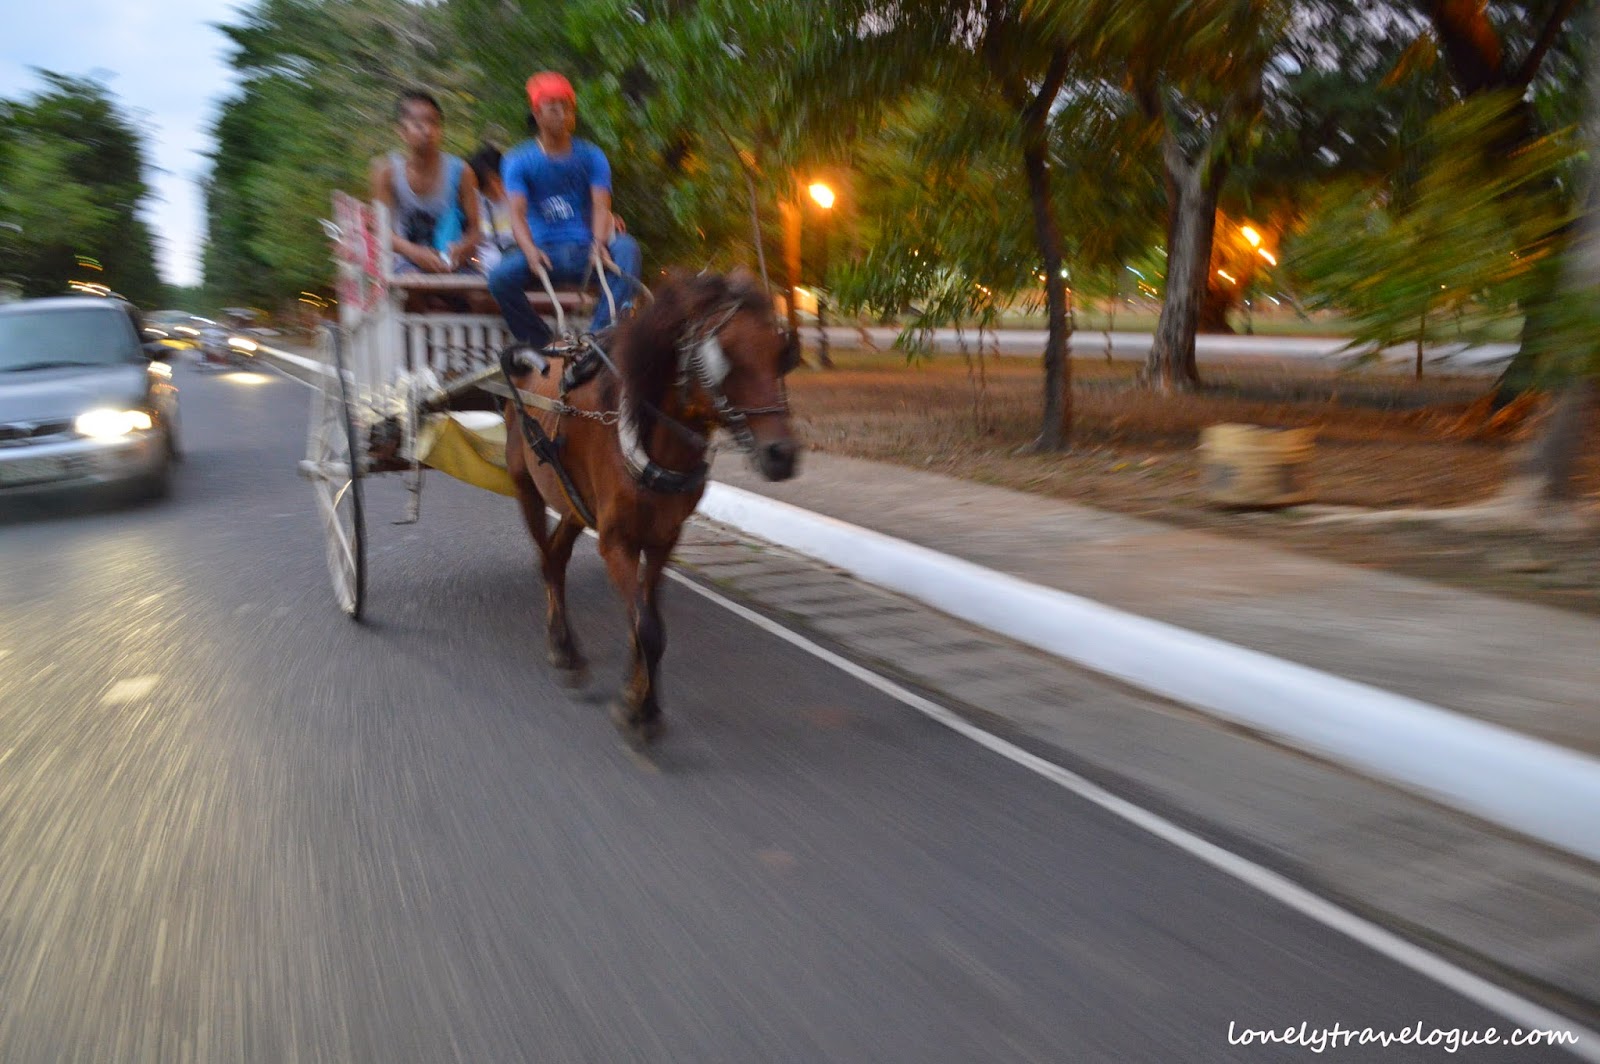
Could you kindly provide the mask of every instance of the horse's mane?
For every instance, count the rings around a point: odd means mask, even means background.
[[[627,403],[622,415],[631,419],[641,439],[648,439],[669,388],[674,384],[678,365],[678,348],[689,328],[731,307],[773,314],[772,300],[754,278],[708,273],[692,274],[678,270],[656,289],[654,300],[622,327],[614,355]]]

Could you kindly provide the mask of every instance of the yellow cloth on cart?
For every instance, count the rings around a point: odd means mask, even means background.
[[[514,487],[505,467],[505,427],[501,415],[491,412],[470,411],[448,413],[428,418],[419,430],[417,442],[418,458],[421,463],[474,486],[509,496],[515,496]]]

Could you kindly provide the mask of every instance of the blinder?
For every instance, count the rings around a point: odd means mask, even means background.
[[[704,338],[698,346],[693,363],[704,386],[714,393],[718,392],[731,370],[731,366],[716,334],[712,333]]]

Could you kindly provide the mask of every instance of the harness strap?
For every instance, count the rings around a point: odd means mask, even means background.
[[[624,460],[631,474],[641,486],[649,490],[670,494],[683,493],[698,489],[704,483],[709,471],[709,463],[703,460],[689,471],[675,471],[659,465],[650,458],[638,436],[631,419],[624,415],[618,422],[618,438]]]
[[[523,438],[540,463],[550,466],[566,499],[585,526],[592,529],[597,527],[594,516],[581,497],[560,459],[557,446],[534,417],[528,414],[522,399],[539,400],[534,405],[547,409],[559,411],[559,407],[544,397],[525,392],[515,386],[502,358],[501,372],[517,413]]]

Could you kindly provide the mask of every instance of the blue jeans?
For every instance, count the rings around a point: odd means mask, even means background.
[[[515,339],[541,348],[552,338],[551,329],[532,307],[526,295],[528,289],[539,286],[521,248],[510,249],[488,276],[488,285]],[[608,246],[609,253],[623,275],[608,274],[608,281],[620,312],[631,306],[642,267],[642,253],[637,242],[628,234],[616,234]],[[590,244],[553,244],[540,249],[551,259],[550,277],[554,284],[577,284],[583,281],[589,265]],[[590,327],[592,333],[611,325],[610,307],[601,292]]]

